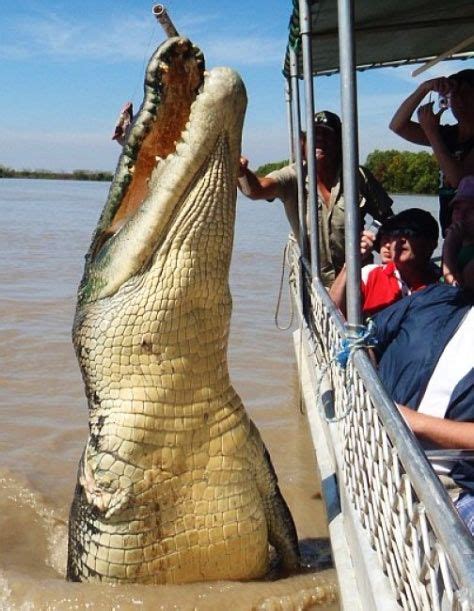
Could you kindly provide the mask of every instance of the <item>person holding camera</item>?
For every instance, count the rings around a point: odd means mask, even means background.
[[[389,126],[392,131],[410,142],[431,147],[440,167],[440,185],[439,190],[440,212],[440,223],[444,237],[451,220],[449,203],[456,193],[457,186],[463,177],[474,172],[474,69],[466,69],[447,77],[434,78],[421,83],[415,91],[403,102],[394,115]],[[440,125],[441,116],[449,106],[458,123],[452,125]],[[430,100],[427,104],[419,106],[425,96],[433,91],[439,94],[439,111],[434,113],[434,102]],[[418,122],[412,120],[412,116],[417,108]]]

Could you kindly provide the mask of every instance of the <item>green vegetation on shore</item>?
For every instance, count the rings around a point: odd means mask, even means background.
[[[395,193],[436,194],[438,189],[439,177],[438,165],[434,155],[425,151],[417,152],[390,150],[376,150],[369,154],[364,165],[371,171],[388,192]],[[257,176],[263,176],[288,164],[287,160],[261,165],[256,171]]]
[[[282,160],[282,161],[270,163],[265,164],[257,168],[255,172],[258,176],[266,176],[271,172],[281,168],[289,164],[289,160]]]
[[[368,155],[365,165],[383,185],[388,192],[393,193],[436,194],[438,190],[439,180],[439,167],[434,154],[425,151],[417,152],[390,150],[382,151],[376,150]]]
[[[78,180],[93,181],[111,181],[113,176],[112,172],[81,170],[75,170],[71,172],[57,172],[45,170],[33,170],[27,169],[17,170],[1,165],[0,166],[0,178],[17,178],[40,179]]]

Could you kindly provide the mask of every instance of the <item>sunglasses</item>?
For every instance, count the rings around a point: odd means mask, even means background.
[[[395,229],[389,230],[384,230],[384,234],[393,237],[405,236],[410,237],[417,237],[421,234],[420,233],[419,231],[408,228],[399,228]]]

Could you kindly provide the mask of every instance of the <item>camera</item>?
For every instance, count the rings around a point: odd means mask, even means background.
[[[449,108],[450,106],[450,94],[442,94],[440,93],[438,97],[438,102],[439,110],[445,110]]]
[[[382,225],[382,223],[375,219],[373,219],[371,223],[365,230],[370,232],[376,237]]]

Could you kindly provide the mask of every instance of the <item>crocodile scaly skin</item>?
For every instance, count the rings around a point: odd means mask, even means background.
[[[89,436],[80,463],[69,528],[68,579],[78,581],[173,583],[221,579],[251,579],[263,576],[268,569],[269,543],[275,546],[287,568],[298,566],[297,537],[291,516],[278,488],[277,479],[262,440],[230,382],[227,365],[227,351],[231,306],[228,278],[234,227],[237,170],[246,95],[239,75],[224,67],[203,75],[203,56],[188,40],[175,37],[160,47],[150,61],[146,78],[145,99],[127,138],[106,205],[87,255],[72,336],[86,388],[89,407]],[[165,158],[154,159],[161,146],[153,144],[153,138],[164,140],[177,129],[180,135]],[[185,116],[183,126],[172,126],[177,114]],[[165,124],[157,136],[155,122]]]

